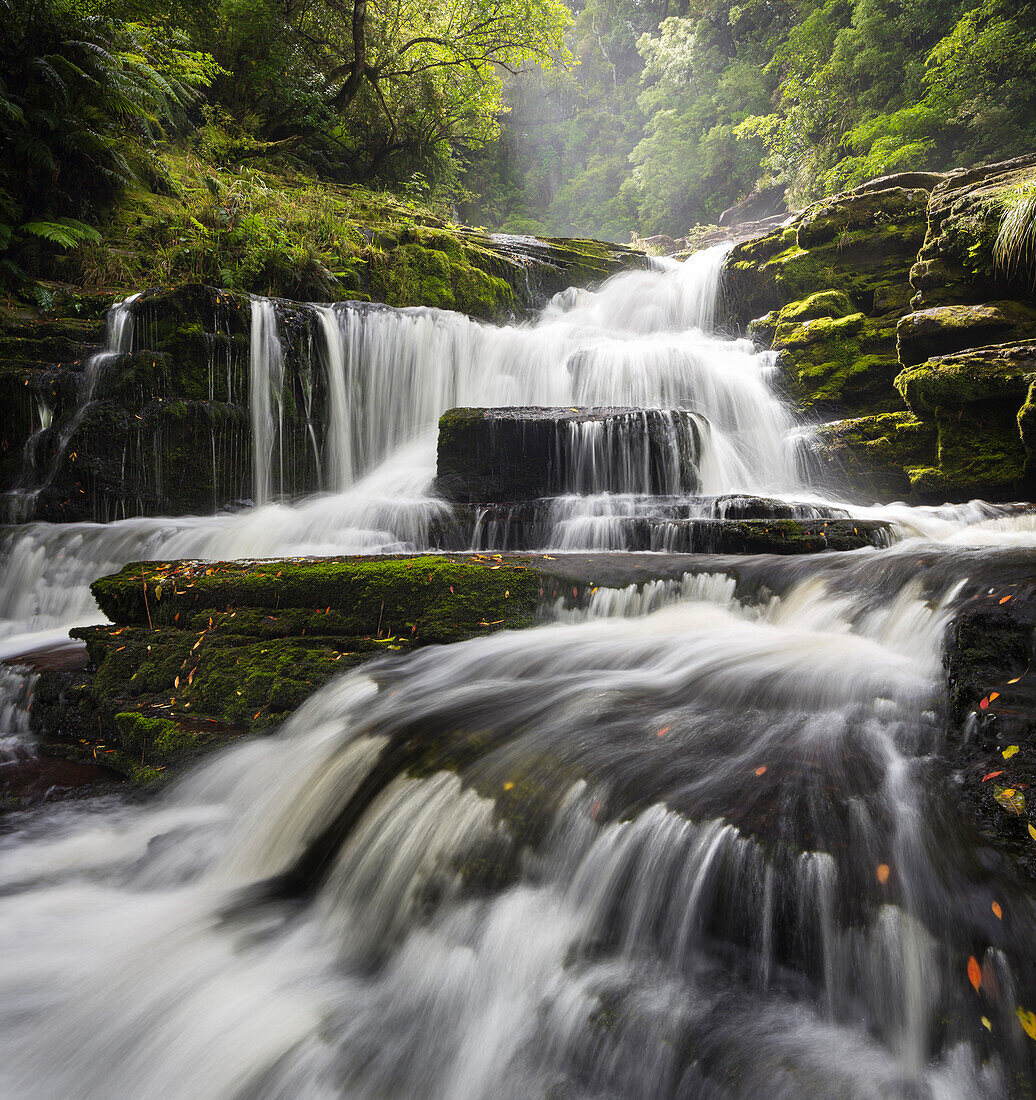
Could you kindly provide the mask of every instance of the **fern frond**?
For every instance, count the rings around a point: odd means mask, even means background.
[[[71,218],[62,218],[55,221],[35,221],[26,223],[18,227],[20,231],[45,240],[66,249],[76,248],[85,243],[99,243],[101,239],[100,233],[90,226]]]

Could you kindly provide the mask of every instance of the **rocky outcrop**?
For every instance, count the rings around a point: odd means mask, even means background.
[[[0,493],[6,493],[7,519],[107,520],[129,515],[210,512],[250,494],[251,447],[248,410],[250,303],[248,298],[197,286],[145,292],[133,306],[134,351],[98,354],[104,325],[91,327],[92,344],[75,347],[72,358],[53,363],[21,363],[9,357],[0,369],[0,383],[22,398],[0,408],[3,442],[0,458]],[[314,480],[303,424],[290,408],[287,421],[293,444],[286,449],[296,463],[293,473],[302,485]],[[289,356],[286,366],[290,396],[301,405],[311,366]],[[38,352],[46,352],[47,343],[36,341]],[[11,347],[0,340],[0,355]]]
[[[999,270],[993,256],[1005,196],[1021,183],[1036,178],[1036,155],[980,168],[947,173],[912,173],[875,180],[806,209],[785,227],[735,247],[728,258],[724,292],[726,320],[777,351],[790,397],[820,419],[840,418],[819,431],[821,462],[849,488],[884,499],[943,500],[984,496],[1003,499],[1031,492],[1033,471],[1024,435],[1032,415],[1023,409],[1031,384],[1030,341],[1036,341],[1036,299],[1029,284]]]
[[[448,500],[467,503],[527,500],[564,493],[611,492],[659,495],[696,492],[699,486],[698,466],[702,435],[709,427],[701,415],[686,411],[591,408],[508,407],[504,408],[460,408],[447,411],[439,421],[437,490]]]
[[[585,606],[599,587],[623,588],[659,580],[676,581],[703,563],[684,555],[472,555],[277,560],[221,563],[186,561],[135,563],[93,585],[94,596],[111,623],[72,631],[88,649],[86,667],[40,667],[31,720],[42,738],[41,753],[78,763],[101,764],[127,778],[146,783],[205,751],[277,725],[331,677],[361,663],[432,644],[447,644],[503,630],[529,626],[551,608]]]
[[[988,584],[956,616],[947,633],[944,655],[950,698],[950,746],[957,758],[958,780],[953,786],[965,819],[971,824],[984,851],[984,864],[999,874],[1036,876],[1036,708],[1036,584],[1033,580],[1031,554],[998,563],[999,575],[988,578]]]
[[[139,515],[208,513],[259,497],[252,480],[253,442],[249,411],[252,303],[249,296],[195,284],[145,290],[131,306],[133,338],[118,354],[99,355],[105,340],[104,310],[111,300],[66,295],[51,304],[76,316],[0,315],[0,521],[110,519]],[[436,306],[487,318],[533,306],[566,286],[597,282],[624,268],[648,263],[644,252],[595,241],[498,237],[454,227],[412,225],[373,232],[362,278],[338,289],[357,298],[373,297],[392,306]],[[317,314],[308,304],[275,299],[284,375],[277,394],[277,495],[289,496],[325,488],[321,479],[328,393]],[[352,308],[360,312],[382,307],[357,303]]]

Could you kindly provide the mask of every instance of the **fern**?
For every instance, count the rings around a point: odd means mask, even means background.
[[[39,221],[27,222],[19,227],[20,232],[46,240],[65,249],[74,249],[85,243],[100,243],[101,234],[93,227],[71,218],[62,218],[56,221]]]
[[[1024,277],[1036,288],[1036,180],[1030,180],[1009,192],[1002,199],[1003,210],[993,253],[995,266],[1009,277]]]

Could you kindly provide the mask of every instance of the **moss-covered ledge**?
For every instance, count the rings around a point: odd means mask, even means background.
[[[136,781],[156,780],[167,769],[238,737],[276,726],[333,676],[378,656],[532,625],[544,600],[553,597],[558,581],[545,593],[543,575],[529,564],[487,555],[277,560],[221,563],[188,561],[134,563],[94,583],[92,591],[111,624],[73,630],[72,634],[86,643],[90,664],[85,672],[43,674],[35,722],[51,749],[73,759],[98,760]]]
[[[375,635],[401,634],[416,643],[452,642],[486,632],[488,626],[522,627],[531,622],[538,600],[538,574],[523,565],[495,561],[426,555],[413,557],[365,557],[212,563],[192,561],[130,563],[117,574],[97,580],[91,589],[102,611],[117,624],[199,630],[205,617],[247,609],[291,613],[299,633],[314,632],[312,613],[335,614],[336,634]]]

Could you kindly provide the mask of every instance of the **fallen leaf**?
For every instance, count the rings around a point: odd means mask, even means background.
[[[668,733],[671,727],[667,725],[658,730],[656,737],[663,737],[667,733]]]
[[[981,700],[979,704],[980,709],[984,710],[988,708],[989,704],[989,698],[987,697]]]
[[[1031,837],[1036,841],[1036,828],[1033,824],[1029,823],[1028,826],[1028,831]]]
[[[998,920],[1002,920],[1002,909],[998,902],[994,901],[991,904],[991,908],[993,913],[997,918]]]
[[[998,692],[991,692],[988,698],[990,702],[992,702],[1000,697]]]
[[[1015,745],[1011,745],[1002,752],[1003,759],[1009,759],[1019,752],[1019,746]]]
[[[979,990],[982,979],[981,967],[974,956],[970,956],[967,965],[967,974],[969,980],[976,992]]]
[[[992,795],[999,805],[1009,812],[1019,816],[1025,812],[1026,806],[1025,796],[1014,787],[997,787]]]
[[[762,776],[767,770],[767,766],[761,765],[755,769],[755,776]]]
[[[981,1018],[981,1023],[987,1030],[992,1031],[992,1026],[990,1021],[987,1017],[983,1016]]]
[[[998,601],[1001,605],[1007,602],[1012,599],[1012,595],[1007,595]]]
[[[890,875],[890,869],[888,864],[882,863],[876,867],[876,877],[878,882],[883,885],[887,883]]]
[[[508,781],[503,784],[503,789],[506,791],[513,789],[515,785],[513,781]]]
[[[983,783],[991,779],[999,776],[1004,774],[1003,770],[999,770],[986,774],[981,781]]]
[[[1036,1040],[1036,1013],[1026,1010],[1019,1006],[1016,1009],[1016,1015],[1024,1031],[1031,1039]]]

